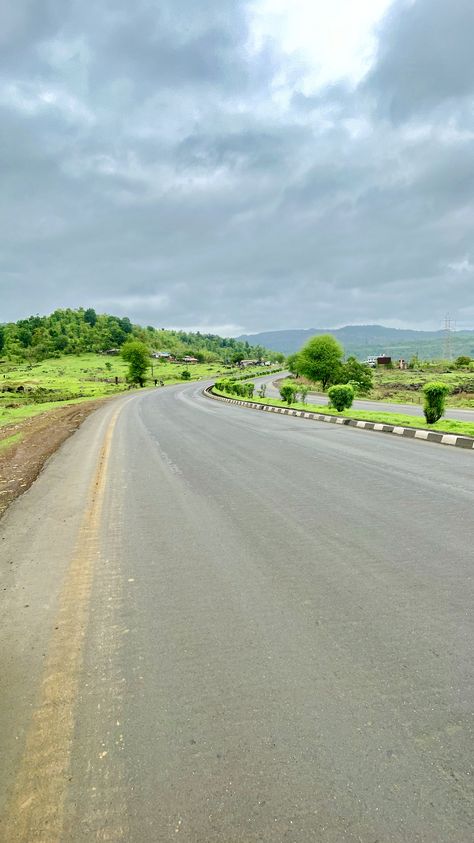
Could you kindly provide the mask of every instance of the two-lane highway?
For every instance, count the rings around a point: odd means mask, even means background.
[[[0,636],[3,680],[0,707],[0,839],[8,843],[109,840],[136,843],[248,843],[252,841],[346,843],[466,843],[474,837],[473,744],[473,551],[474,457],[471,452],[229,406],[202,397],[202,385],[192,384],[121,399],[90,417],[51,462],[39,480],[0,522]]]

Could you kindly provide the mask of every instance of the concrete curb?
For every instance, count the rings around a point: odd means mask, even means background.
[[[392,434],[403,437],[433,442],[438,444],[454,446],[468,450],[474,450],[474,438],[454,434],[437,432],[418,428],[395,426],[387,424],[352,419],[288,408],[237,399],[233,399],[214,394],[211,386],[203,390],[203,394],[208,398],[257,410],[299,417],[306,419],[354,427],[360,429]]]

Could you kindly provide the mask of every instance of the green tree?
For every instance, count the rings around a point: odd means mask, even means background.
[[[143,388],[146,372],[150,365],[150,355],[149,350],[145,344],[138,341],[131,340],[123,345],[121,353],[122,358],[129,364],[129,369],[127,378],[130,383],[138,384]]]
[[[181,372],[181,378],[184,380],[190,380],[191,378],[191,372],[187,369],[186,369]]]
[[[287,367],[290,372],[296,376],[300,375],[299,374],[299,353],[293,353],[287,357]]]
[[[370,393],[373,385],[373,377],[371,368],[366,364],[360,363],[354,356],[350,356],[342,366],[338,375],[338,382],[342,384],[351,383],[356,386],[357,394],[362,395],[366,395]]]
[[[94,309],[92,308],[88,308],[84,313],[84,321],[90,325],[92,327],[96,326],[97,320],[97,315]]]
[[[446,397],[449,392],[449,386],[442,382],[431,382],[424,385],[423,390],[425,399],[423,410],[427,424],[434,424],[443,416],[445,409],[445,401]]]
[[[340,371],[343,354],[343,348],[337,340],[330,335],[322,335],[311,338],[303,347],[298,355],[298,367],[299,373],[305,376],[310,380],[314,382],[321,382],[322,389],[325,390],[330,383],[334,383]]]
[[[0,325],[0,354],[3,350],[5,345],[5,331],[4,327]]]
[[[471,363],[471,359],[469,356],[465,355],[461,355],[456,358],[455,363],[456,368],[460,368],[460,369],[464,368],[469,367],[470,363]]]

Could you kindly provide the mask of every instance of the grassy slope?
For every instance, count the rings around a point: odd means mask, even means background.
[[[450,388],[458,387],[467,381],[472,384],[474,380],[474,370],[459,370],[452,372],[438,372],[434,366],[421,371],[399,370],[388,370],[378,369],[373,372],[374,382],[374,387],[369,397],[372,400],[383,400],[389,402],[422,404],[423,400],[422,386],[426,383],[432,381],[439,381],[448,384]],[[453,395],[448,395],[446,405],[454,408],[474,407],[474,396],[471,391]]]
[[[0,427],[12,423],[70,404],[119,394],[129,388],[125,380],[128,365],[118,357],[111,357],[95,354],[86,354],[75,356],[69,355],[56,359],[46,360],[34,365],[5,363],[0,365],[0,390],[8,385],[13,387],[24,386],[25,390],[42,388],[55,391],[45,395],[42,403],[32,403],[27,391],[24,393],[0,392]],[[185,364],[163,363],[153,360],[153,377],[163,381],[166,385],[182,382],[181,372],[186,368]],[[230,372],[221,364],[194,364],[187,367],[190,371],[192,380],[211,379]],[[152,369],[148,371],[147,386],[153,386]],[[115,386],[114,379],[116,375],[119,379],[119,384]],[[62,400],[65,396],[70,400]]]
[[[291,409],[295,409],[327,415],[331,415],[398,426],[411,427],[474,437],[474,423],[443,419],[433,425],[428,425],[422,418],[387,412],[371,412],[350,410],[339,413],[335,410],[319,405],[304,404],[298,402],[291,404]],[[288,407],[287,403],[279,399],[255,397],[251,399],[254,403],[268,404],[276,406]],[[225,393],[219,390],[214,390],[219,394],[235,399],[237,396]]]

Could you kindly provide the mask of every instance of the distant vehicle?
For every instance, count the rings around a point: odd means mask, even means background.
[[[377,356],[370,356],[364,361],[365,365],[375,368],[378,366],[390,365],[392,361],[390,356],[384,355]]]

